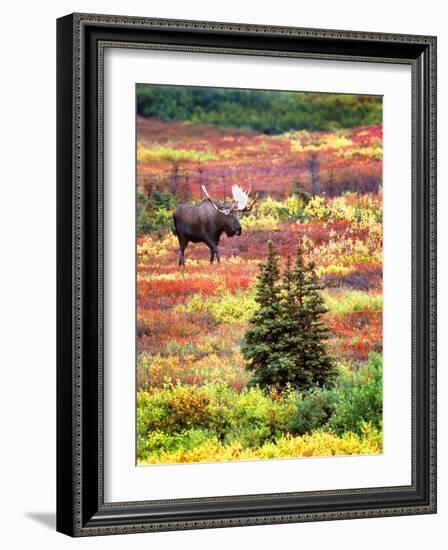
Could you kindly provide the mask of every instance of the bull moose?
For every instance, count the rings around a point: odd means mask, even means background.
[[[242,231],[240,223],[237,217],[237,212],[247,212],[252,210],[258,196],[249,204],[249,192],[245,191],[237,185],[232,185],[233,202],[230,206],[217,204],[209,195],[204,185],[202,189],[206,198],[196,205],[184,204],[178,206],[173,213],[175,232],[178,238],[180,251],[179,260],[179,266],[185,265],[184,252],[189,242],[198,243],[203,241],[210,249],[210,263],[213,263],[215,257],[220,262],[218,247],[221,235],[224,231],[228,237],[240,236]]]

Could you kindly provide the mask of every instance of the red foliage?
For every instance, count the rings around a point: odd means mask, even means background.
[[[330,344],[331,352],[338,356],[359,361],[366,361],[371,351],[381,352],[382,348],[382,311],[369,311],[355,312],[343,315],[327,315],[327,322],[332,331],[332,336],[330,340]]]
[[[181,280],[153,280],[147,281],[143,280],[138,282],[138,296],[146,296],[152,294],[159,296],[167,296],[167,295],[179,297],[180,296],[189,295],[198,292],[206,294],[214,294],[217,290],[219,286],[218,282],[208,279],[190,279],[186,278]]]
[[[309,167],[309,152],[293,152],[290,140],[283,136],[270,137],[250,131],[234,129],[227,130],[208,125],[199,125],[151,120],[138,117],[137,122],[138,139],[143,141],[149,146],[156,144],[168,144],[173,148],[212,152],[216,158],[199,164],[195,162],[183,162],[180,167],[178,195],[197,199],[201,197],[201,183],[206,183],[211,193],[219,200],[228,199],[232,183],[245,187],[252,186],[253,191],[278,198],[282,198],[291,192],[293,182],[299,182],[302,190],[311,191],[311,175]],[[317,160],[319,175],[318,192],[328,196],[337,195],[345,191],[377,192],[382,180],[382,162],[363,155],[349,159],[339,156],[338,149],[329,147],[317,153]],[[141,186],[152,177],[156,177],[168,187],[171,179],[172,167],[169,162],[138,163],[137,180]],[[353,130],[350,136],[356,146],[366,147],[382,137],[382,126],[372,126]],[[324,132],[320,136],[325,137],[330,133]]]
[[[217,323],[206,313],[187,314],[175,311],[175,306],[183,303],[194,294],[218,297],[222,289],[235,293],[250,286],[258,272],[258,262],[265,259],[267,240],[273,241],[283,262],[288,255],[294,257],[298,242],[306,234],[316,246],[322,245],[351,229],[350,238],[365,241],[366,230],[352,230],[346,220],[325,224],[319,220],[304,224],[282,223],[273,230],[244,230],[241,236],[232,238],[222,237],[220,244],[221,264],[208,265],[209,249],[202,243],[189,245],[186,251],[187,264],[184,269],[177,266],[178,252],[176,244],[170,245],[165,256],[154,258],[144,257],[139,261],[137,286],[138,350],[165,354],[169,343],[194,346],[202,342],[205,336],[217,339],[230,349],[237,348],[245,325],[234,327]],[[243,130],[225,130],[206,125],[188,125],[180,123],[167,123],[139,118],[137,122],[138,138],[147,143],[179,148],[213,152],[217,158],[200,164],[182,163],[179,173],[179,196],[194,199],[200,198],[200,182],[205,183],[213,196],[220,200],[228,199],[232,183],[252,187],[252,191],[282,199],[291,194],[294,182],[299,182],[302,190],[311,191],[311,178],[307,153],[292,152],[290,141],[285,137],[274,138]],[[376,196],[382,175],[382,162],[363,155],[348,159],[338,155],[338,150],[329,148],[318,155],[319,183],[318,193],[330,196],[349,190]],[[365,361],[370,351],[382,351],[382,320],[380,311],[363,311],[340,315],[328,315],[327,320],[331,329],[330,352],[346,360]],[[350,266],[350,273],[325,275],[321,279],[330,287],[366,290],[382,287],[382,265],[360,264]],[[138,164],[137,180],[140,186],[152,177],[169,188],[172,167],[166,162]],[[378,126],[354,129],[349,136],[357,147],[370,147],[382,139],[382,128]],[[136,243],[142,245],[145,237],[139,236]]]

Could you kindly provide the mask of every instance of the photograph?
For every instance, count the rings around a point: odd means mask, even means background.
[[[135,285],[136,293],[136,462],[137,466],[383,454],[383,192],[383,96],[373,95],[169,85],[142,82],[135,85],[136,247]]]

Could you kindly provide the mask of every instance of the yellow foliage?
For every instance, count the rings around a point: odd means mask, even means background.
[[[346,275],[353,270],[349,267],[343,265],[333,264],[326,266],[318,266],[316,269],[316,273],[318,277],[325,275],[329,275],[342,276]]]
[[[317,431],[313,433],[295,437],[288,435],[283,436],[274,442],[265,443],[261,448],[244,448],[238,440],[224,446],[220,443],[216,437],[212,437],[206,442],[191,450],[178,450],[174,452],[164,452],[157,456],[149,456],[144,460],[140,460],[138,464],[158,464],[200,462],[292,458],[331,456],[342,456],[366,454],[382,454],[382,433],[365,424],[361,436],[349,432],[339,436],[327,432]]]
[[[377,264],[382,262],[382,250],[374,240],[368,238],[364,241],[346,235],[342,235],[338,237],[331,237],[327,242],[320,245],[315,245],[311,239],[308,239],[304,247],[309,259],[319,266],[335,264],[341,266],[350,266],[356,264]]]
[[[209,151],[201,151],[186,149],[177,149],[166,146],[158,145],[150,147],[146,147],[143,142],[138,142],[137,147],[137,162],[142,163],[160,161],[164,161],[174,163],[186,162],[190,161],[195,162],[210,160],[214,159],[213,153]]]
[[[220,292],[217,296],[206,296],[201,293],[195,293],[188,299],[186,303],[175,306],[174,311],[184,313],[208,313],[213,316],[216,321],[226,323],[237,323],[246,321],[251,318],[255,311],[257,306],[254,297],[254,290],[250,289],[246,291],[241,290],[235,293],[230,292],[222,288]]]
[[[376,160],[381,160],[383,154],[381,140],[377,139],[373,139],[370,146],[360,145],[356,145],[354,141],[349,137],[349,131],[342,130],[337,132],[317,134],[303,130],[295,132],[289,132],[283,136],[290,140],[291,153],[318,153],[322,151],[327,152],[332,150],[337,152],[337,156],[347,159],[362,158],[366,158]]]
[[[364,156],[374,160],[381,160],[383,157],[383,153],[382,146],[381,145],[377,146],[363,147],[354,148],[348,148],[338,152],[340,156],[346,159],[352,159]]]
[[[137,386],[141,388],[153,387],[160,387],[166,384],[176,384],[185,383],[192,384],[225,382],[232,387],[244,386],[250,377],[244,367],[244,360],[239,349],[233,350],[224,357],[216,353],[217,344],[206,337],[203,342],[198,344],[189,352],[178,355],[171,354],[167,356],[158,354],[139,353],[137,361]]]
[[[137,246],[137,257],[139,262],[150,260],[159,259],[159,260],[164,258],[169,254],[171,249],[177,245],[177,240],[174,234],[168,234],[162,238],[159,238],[155,236],[146,236],[142,244]]]
[[[346,221],[352,224],[353,229],[381,230],[382,214],[382,209],[380,200],[367,196],[358,196],[355,201],[351,195],[346,195],[333,198],[328,200],[321,196],[317,196],[311,199],[305,208],[305,213],[308,218],[322,221],[328,223],[340,221]]]
[[[330,292],[326,289],[322,294],[326,306],[330,312],[345,314],[354,312],[378,310],[381,311],[382,307],[382,294],[371,292],[353,290],[341,291],[336,291]]]
[[[272,216],[265,216],[261,217],[253,215],[249,215],[241,218],[240,223],[243,229],[252,229],[260,231],[273,231],[277,229],[279,224],[278,220]]]
[[[305,212],[306,216],[310,218],[324,221],[328,221],[328,215],[327,202],[323,196],[314,196],[308,203],[305,208]]]

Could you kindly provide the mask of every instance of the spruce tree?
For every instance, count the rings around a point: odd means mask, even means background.
[[[300,246],[297,250],[296,262],[292,270],[290,266],[290,258],[287,259],[286,266],[283,278],[283,293],[282,291],[284,309],[283,318],[284,316],[283,348],[284,354],[289,357],[290,368],[289,372],[285,374],[285,381],[294,387],[301,389],[308,389],[312,384],[312,374],[306,367],[305,360],[307,349],[307,328],[306,309],[305,305],[306,301],[306,272],[303,265],[303,256]]]
[[[284,384],[284,372],[288,367],[285,363],[285,357],[281,347],[282,338],[284,330],[283,319],[284,304],[281,298],[280,273],[278,256],[272,241],[268,241],[268,252],[266,261],[260,265],[260,272],[257,278],[255,301],[259,305],[250,321],[251,325],[244,336],[241,348],[243,355],[248,362],[247,369],[254,371],[249,385],[272,386],[282,388]]]
[[[322,286],[318,283],[313,263],[304,264],[302,247],[299,243],[294,269],[290,257],[286,259],[285,268],[281,278],[278,263],[278,257],[272,242],[268,242],[268,259],[262,264],[256,287],[256,301],[259,306],[251,320],[251,326],[246,333],[242,345],[242,352],[248,363],[248,369],[254,371],[250,384],[258,384],[262,387],[273,386],[283,389],[287,385],[303,390],[330,385],[336,376],[336,368],[332,359],[326,352],[325,342],[328,337],[328,329],[322,321],[322,315],[327,311],[320,293]]]
[[[337,375],[337,370],[332,357],[327,353],[326,346],[329,330],[323,322],[322,317],[327,311],[321,292],[324,287],[318,282],[313,262],[309,262],[305,265],[301,244],[299,242],[293,276],[292,290],[287,302],[287,307],[292,310],[292,314],[296,321],[293,340],[297,338],[302,342],[297,347],[298,352],[296,356],[295,367],[296,380],[292,382],[295,386],[307,389],[314,387],[322,387],[331,385]]]

